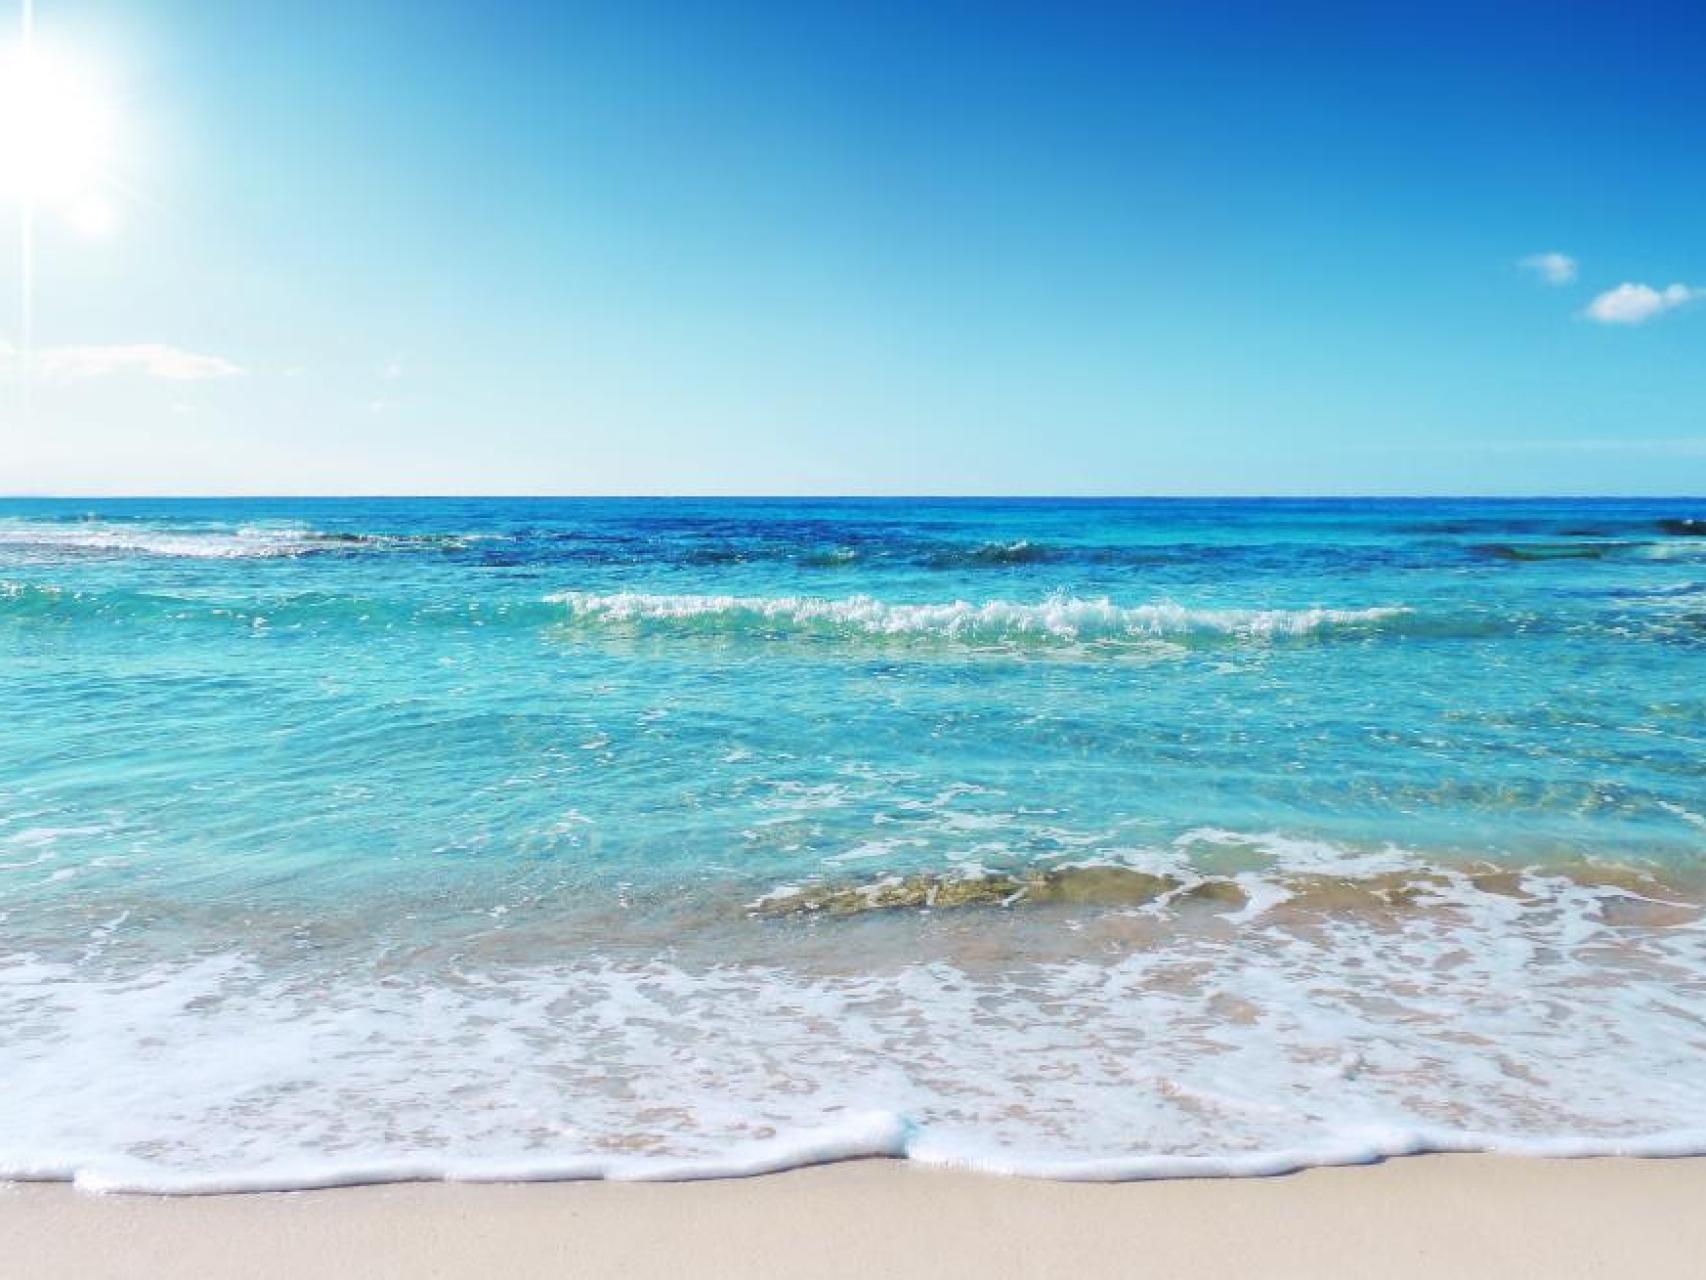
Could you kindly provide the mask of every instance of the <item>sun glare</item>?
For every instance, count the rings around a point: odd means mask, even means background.
[[[73,60],[38,45],[19,45],[0,53],[0,196],[68,213],[97,199],[113,154],[117,129],[116,113],[92,74]]]

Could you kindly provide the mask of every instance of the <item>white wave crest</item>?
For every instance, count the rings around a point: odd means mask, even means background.
[[[1169,602],[1122,606],[1105,597],[1089,599],[1057,594],[1035,604],[1011,601],[914,603],[888,603],[865,595],[837,599],[795,596],[748,596],[623,592],[604,594],[570,591],[548,596],[547,601],[565,606],[574,619],[591,623],[671,625],[721,631],[849,632],[877,637],[931,636],[974,641],[1037,639],[1063,641],[1186,639],[1194,637],[1273,638],[1302,637],[1338,629],[1365,629],[1409,613],[1406,607],[1270,609],[1196,609]]]
[[[0,524],[0,549],[47,552],[119,553],[202,559],[228,559],[297,556],[313,550],[318,546],[308,531],[298,528],[255,526],[200,530],[174,530],[101,522],[87,522],[72,524]]]
[[[285,558],[324,553],[407,550],[411,548],[452,549],[490,538],[490,534],[417,535],[329,532],[294,523],[178,527],[94,520],[71,522],[0,521],[0,552],[16,552],[26,556],[57,558],[70,554],[145,556],[215,560]]]

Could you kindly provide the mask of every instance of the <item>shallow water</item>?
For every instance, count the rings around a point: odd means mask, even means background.
[[[80,1178],[89,1185],[188,1190],[413,1176],[690,1176],[877,1151],[1013,1171],[1101,1177],[1266,1169],[1427,1148],[1706,1150],[1706,569],[1705,502],[396,501],[0,502],[0,1174]]]

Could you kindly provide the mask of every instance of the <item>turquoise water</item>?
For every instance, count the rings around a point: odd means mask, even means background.
[[[1250,1170],[1437,1148],[1692,1150],[1706,1126],[1706,891],[1706,502],[348,501],[0,502],[0,1078],[0,1172],[167,1190],[425,1176],[661,1176],[729,1172],[869,1151],[1067,1177]]]

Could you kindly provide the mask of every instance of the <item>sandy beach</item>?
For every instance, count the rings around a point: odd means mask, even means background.
[[[1644,1276],[1687,1274],[1706,1252],[1706,1159],[1569,1161],[1467,1156],[1429,1156],[1273,1178],[1086,1185],[998,1178],[882,1161],[855,1162],[751,1179],[679,1184],[394,1185],[313,1192],[174,1198],[90,1195],[62,1185],[13,1185],[0,1190],[0,1252],[6,1274],[33,1277],[466,1277],[494,1275],[820,1277],[1059,1276],[1321,1277]]]

